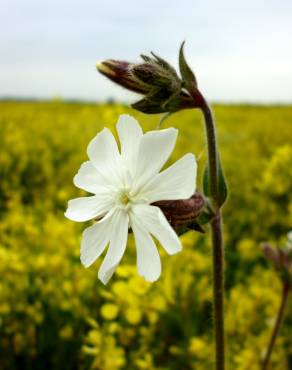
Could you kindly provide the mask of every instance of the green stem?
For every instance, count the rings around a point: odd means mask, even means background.
[[[210,107],[200,92],[198,90],[192,95],[196,102],[200,107],[204,116],[207,142],[209,178],[209,181],[211,200],[213,204],[215,216],[211,222],[213,254],[213,288],[214,310],[215,347],[216,355],[216,370],[225,370],[225,346],[224,323],[224,250],[222,232],[222,219],[219,202],[218,189],[219,158],[217,146],[215,123]]]
[[[215,122],[212,112],[209,106],[202,96],[202,104],[201,109],[204,116],[207,143],[208,157],[208,161],[210,188],[210,194],[212,200],[215,204],[216,207],[218,203],[218,173],[219,165],[217,143],[216,135]]]
[[[222,228],[221,213],[219,209],[215,217],[211,223],[212,233],[213,255],[213,288],[214,310],[215,331],[216,347],[216,370],[224,370],[225,366],[225,347],[224,324],[224,252],[222,234]]]
[[[266,355],[264,360],[262,370],[267,370],[269,366],[270,361],[272,352],[282,323],[285,309],[289,293],[290,285],[284,282],[283,287],[282,296],[277,317],[273,331],[271,337]]]

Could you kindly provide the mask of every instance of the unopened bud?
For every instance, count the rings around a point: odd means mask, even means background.
[[[267,259],[271,261],[274,265],[274,266],[278,268],[279,266],[279,255],[276,249],[267,243],[262,243],[261,247],[264,254]]]
[[[205,201],[202,195],[196,192],[193,196],[188,199],[172,200],[168,200],[158,201],[151,204],[158,207],[161,209],[168,221],[175,230],[178,231],[185,229],[194,229],[201,232],[204,232],[200,225],[196,223],[196,221],[202,212],[205,205]]]
[[[180,91],[181,87],[181,81],[174,69],[172,70],[152,61],[146,63],[138,64],[133,66],[132,71],[133,75],[139,80],[145,83],[150,86],[162,88],[169,90],[171,92]]]
[[[96,67],[99,72],[114,82],[132,91],[143,94],[147,94],[149,91],[149,87],[145,86],[145,84],[139,81],[132,75],[131,70],[131,64],[127,62],[121,61],[112,60],[108,60],[98,63],[97,63]]]
[[[130,90],[144,95],[143,99],[133,104],[133,108],[142,112],[150,114],[155,113],[170,113],[185,109],[196,108],[200,106],[201,101],[194,99],[196,86],[193,81],[194,75],[190,73],[183,56],[181,47],[180,56],[180,62],[182,78],[180,78],[173,67],[163,59],[153,53],[149,56],[141,55],[143,62],[134,64],[123,61],[109,60],[97,64],[97,70],[114,82]],[[191,78],[193,83],[187,83],[186,78]],[[192,86],[192,90],[188,90],[188,86]]]
[[[292,287],[292,247],[291,245],[281,248],[275,248],[267,243],[263,243],[262,248],[263,252],[267,259],[273,263],[274,267],[279,273],[283,281],[288,284]]]

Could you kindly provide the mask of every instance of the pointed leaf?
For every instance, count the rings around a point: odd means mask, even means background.
[[[218,184],[218,203],[220,207],[226,202],[228,195],[228,189],[224,174],[222,169],[221,162],[219,159],[219,163]]]
[[[194,74],[189,66],[186,61],[184,54],[184,50],[183,50],[185,42],[184,41],[181,45],[179,53],[179,65],[181,76],[186,88],[190,93],[195,91],[197,87],[197,83],[196,78]]]
[[[216,201],[220,208],[224,203],[225,203],[228,196],[228,189],[225,178],[222,168],[220,159],[219,161],[218,176],[218,193]],[[207,165],[206,167],[203,176],[203,190],[204,194],[206,197],[210,197],[210,187],[209,170]]]
[[[206,197],[209,197],[210,195],[210,187],[209,174],[209,170],[207,165],[204,170],[203,177],[203,192]]]

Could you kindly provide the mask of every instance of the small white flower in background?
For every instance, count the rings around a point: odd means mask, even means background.
[[[287,235],[288,241],[288,245],[292,247],[292,230],[288,232]]]
[[[188,199],[195,191],[196,165],[194,154],[187,154],[164,171],[159,172],[172,153],[176,140],[178,131],[173,128],[148,132],[144,134],[138,122],[129,115],[122,115],[116,125],[121,147],[120,152],[116,141],[109,129],[105,128],[89,143],[87,150],[89,161],[83,163],[74,179],[74,185],[95,195],[70,200],[65,216],[71,220],[81,222],[93,219],[99,219],[95,224],[85,229],[81,244],[81,262],[86,267],[90,266],[103,252],[109,243],[107,252],[98,273],[99,278],[105,285],[112,276],[124,253],[127,243],[129,228],[133,231],[136,245],[138,273],[148,281],[154,281],[159,278],[161,271],[160,257],[152,237],[156,238],[164,248],[168,254],[174,254],[180,251],[182,247],[178,237],[159,208],[150,204],[162,200]]]

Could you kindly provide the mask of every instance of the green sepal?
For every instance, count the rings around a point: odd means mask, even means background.
[[[164,113],[160,119],[159,122],[157,129],[161,129],[162,125],[167,118],[168,120],[169,116],[170,116],[174,113],[172,112],[166,112],[168,113]]]
[[[140,56],[142,59],[143,60],[148,63],[150,63],[152,61],[151,57],[147,56],[148,55],[141,54]]]
[[[176,228],[175,227],[175,231],[178,236],[181,236],[186,233],[190,231],[190,229],[186,226],[181,226]]]
[[[205,233],[206,233],[205,229],[197,222],[193,222],[188,225],[189,230],[193,230],[204,234]]]
[[[181,235],[190,230],[193,230],[202,233],[206,233],[206,231],[204,227],[203,226],[209,224],[212,219],[213,215],[210,213],[206,211],[202,211],[198,217],[196,217],[196,219],[190,222],[186,225],[177,227],[176,230],[177,234],[180,235]]]
[[[178,236],[180,236],[191,230],[196,231],[202,233],[206,233],[205,229],[198,223],[195,221],[194,221],[185,226],[180,226],[175,228],[175,230]]]
[[[157,63],[164,68],[164,69],[169,71],[173,76],[175,78],[178,80],[179,80],[176,70],[166,61],[162,58],[157,55],[153,52],[151,52],[152,56],[155,58],[155,62]]]
[[[196,219],[196,223],[200,225],[204,225],[208,223],[212,220],[213,215],[208,212],[204,211],[202,212],[201,212],[199,216]]]
[[[187,63],[184,54],[184,50],[183,50],[185,42],[184,40],[181,45],[179,53],[179,67],[181,75],[185,88],[191,93],[195,91],[197,87],[197,81],[195,76],[193,72]]]

